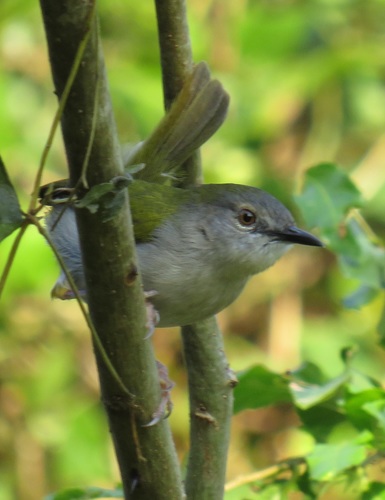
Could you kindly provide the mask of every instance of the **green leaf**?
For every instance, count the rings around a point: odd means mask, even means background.
[[[234,414],[246,409],[253,409],[275,404],[288,403],[292,401],[288,386],[288,382],[287,378],[283,376],[270,371],[263,366],[255,366],[237,375],[239,382],[234,391]]]
[[[385,284],[385,250],[369,239],[368,235],[364,228],[357,219],[351,218],[346,222],[346,233],[344,237],[339,239],[335,238],[331,241],[330,245],[338,254],[341,267],[345,275],[350,278],[356,279],[370,287],[378,289],[384,288]]]
[[[252,482],[248,484],[242,484],[230,490],[225,492],[224,500],[238,500],[242,499],[253,500],[259,500],[259,491],[255,491],[255,482]]]
[[[361,206],[362,203],[361,194],[345,172],[333,164],[324,163],[314,167],[308,170],[305,175],[305,179],[303,189],[301,194],[295,197],[305,221],[309,227],[319,227],[325,230],[336,227],[344,218],[351,208]]]
[[[318,366],[312,363],[305,363],[298,369],[290,373],[292,380],[289,386],[293,394],[297,412],[307,431],[317,440],[324,441],[331,431],[332,427],[344,421],[345,417],[341,412],[341,409],[335,396],[341,391],[341,384],[344,385],[343,380],[328,380]]]
[[[79,208],[87,208],[91,213],[95,213],[98,211],[101,199],[107,194],[112,192],[115,189],[112,183],[107,182],[94,186],[85,194],[83,198],[76,202],[76,206]]]
[[[23,221],[23,217],[16,193],[14,188],[10,181],[3,162],[0,157],[0,242],[15,230],[20,227]]]
[[[379,290],[375,288],[363,284],[357,289],[352,293],[343,299],[343,303],[346,308],[357,309],[366,304],[370,302],[379,294]]]
[[[373,428],[374,423],[378,416],[383,420],[383,414],[381,417],[381,410],[383,411],[385,403],[385,391],[380,388],[371,388],[373,389],[364,390],[355,394],[348,393],[344,407],[348,418],[358,429],[369,429]]]
[[[381,389],[381,383],[367,374],[361,372],[355,369],[350,368],[351,377],[347,386],[350,393],[353,394],[358,394],[374,388],[377,389]]]
[[[124,202],[125,192],[131,182],[130,178],[126,176],[118,176],[111,180],[111,182],[103,183],[92,187],[85,195],[82,199],[76,202],[76,206],[79,208],[86,208],[93,214],[100,211],[102,221],[106,222],[114,217],[121,207]]]
[[[289,372],[290,377],[294,378],[296,381],[300,380],[303,382],[314,384],[322,384],[328,381],[325,376],[319,367],[315,364],[307,361],[302,364],[296,369]]]
[[[335,396],[347,383],[350,377],[349,371],[347,371],[324,384],[319,385],[317,384],[309,384],[299,380],[293,380],[289,385],[290,391],[293,397],[295,405],[301,409],[305,410],[309,408],[317,405]]]
[[[109,490],[101,488],[95,487],[88,487],[86,488],[74,488],[51,494],[46,496],[44,500],[87,500],[101,498],[124,498],[123,492],[121,489]]]
[[[385,348],[385,308],[384,306],[382,313],[379,323],[377,328],[379,336],[379,342],[382,347]]]
[[[384,500],[385,498],[385,483],[381,482],[371,482],[368,490],[362,494],[361,500]]]
[[[305,430],[318,442],[325,442],[332,431],[338,424],[346,423],[346,415],[341,410],[336,400],[330,400],[326,402],[310,408],[306,410],[302,410],[297,406],[297,412],[303,424]]]
[[[307,496],[305,498],[313,499],[316,500],[317,497],[315,492],[313,490],[313,486],[311,481],[310,474],[308,468],[306,468],[303,474],[299,474],[296,479],[296,482],[299,490]]]
[[[310,226],[317,226],[321,229],[323,238],[328,242],[328,247],[334,251],[338,256],[340,266],[345,276],[360,281],[358,289],[345,299],[345,306],[351,308],[357,308],[373,300],[381,289],[385,287],[385,250],[374,241],[373,237],[364,220],[356,213],[346,219],[350,209],[362,206],[361,194],[345,172],[332,164],[321,164],[307,171],[302,193],[296,197],[299,206],[306,223]]]
[[[371,415],[376,419],[377,423],[384,432],[385,430],[385,399],[376,399],[378,400],[365,403],[362,407],[364,411]]]
[[[250,480],[248,483],[242,484],[231,490],[225,492],[224,500],[280,500],[288,498],[289,493],[294,490],[293,484],[289,481],[276,479],[274,482],[265,484],[263,481]]]
[[[368,449],[367,443],[370,441],[372,437],[370,433],[362,433],[357,439],[352,442],[346,442],[335,444],[317,444],[307,458],[311,478],[320,481],[329,481],[341,473],[354,466],[360,465],[365,459],[367,455]]]

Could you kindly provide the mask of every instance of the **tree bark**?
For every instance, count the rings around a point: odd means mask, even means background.
[[[167,420],[152,427],[143,427],[151,418],[160,401],[159,380],[151,343],[146,339],[146,315],[140,277],[137,270],[137,263],[127,189],[118,191],[119,207],[113,217],[101,217],[100,210],[94,215],[86,209],[76,210],[86,280],[87,298],[92,322],[105,352],[120,380],[106,363],[98,345],[94,343],[103,399],[122,477],[125,499],[179,499],[183,496],[179,467]],[[63,97],[71,70],[76,60],[80,61],[61,119],[62,130],[70,172],[71,186],[77,186],[79,196],[89,187],[110,181],[123,173],[120,149],[109,93],[98,29],[94,2],[74,0],[41,0],[41,4],[55,89],[59,99]]]

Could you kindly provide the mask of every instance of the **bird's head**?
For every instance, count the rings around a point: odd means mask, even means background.
[[[292,244],[297,244],[313,246],[323,246],[322,242],[311,234],[297,227],[291,214],[284,205],[271,195],[259,189],[248,186],[228,184],[220,184],[212,185],[208,184],[195,189],[199,196],[199,203],[189,210],[195,210],[196,230],[212,243],[219,265],[232,265],[236,272],[245,273],[251,275],[261,272],[276,262]]]

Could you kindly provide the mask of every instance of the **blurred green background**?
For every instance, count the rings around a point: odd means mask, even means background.
[[[299,190],[304,170],[322,161],[335,161],[350,173],[365,198],[364,215],[381,239],[385,233],[385,24],[385,0],[188,0],[188,10],[195,61],[206,60],[231,95],[230,115],[221,129],[202,151],[206,182],[234,182],[254,185],[272,192],[297,214],[291,195]],[[32,227],[23,239],[0,306],[0,499],[38,500],[46,493],[68,487],[91,485],[112,487],[119,479],[102,409],[89,334],[76,304],[50,301],[50,291],[59,271],[48,246]],[[252,280],[238,301],[218,316],[232,369],[240,370],[260,362],[277,371],[291,370],[305,360],[314,361],[331,377],[341,371],[340,348],[352,345],[359,347],[354,366],[384,382],[385,354],[377,345],[376,328],[383,304],[383,296],[358,312],[342,308],[342,298],[357,285],[343,277],[332,254],[325,249],[295,248],[270,270]],[[23,203],[27,202],[56,106],[38,3],[25,0],[1,0],[0,13],[0,152]],[[146,137],[163,113],[161,82],[154,5],[150,2],[99,1],[99,9],[106,62],[121,142],[134,142]],[[228,470],[229,480],[289,456],[305,454],[312,444],[300,428],[298,419],[289,405],[242,413],[234,418]],[[153,339],[159,360],[168,365],[176,386],[172,394],[175,407],[170,419],[181,461],[188,451],[188,402],[185,373],[178,330],[158,330]],[[59,135],[48,160],[44,183],[66,176],[65,156]],[[13,238],[9,238],[0,247],[0,262],[3,266]]]

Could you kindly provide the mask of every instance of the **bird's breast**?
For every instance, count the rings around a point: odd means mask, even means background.
[[[139,266],[142,276],[145,291],[157,291],[156,295],[151,300],[160,315],[159,327],[175,326],[181,326],[194,323],[217,313],[226,307],[235,300],[242,290],[248,278],[230,279],[224,268],[221,273],[218,265],[214,266],[198,256],[189,254],[188,259],[183,252],[179,253],[177,249],[166,253],[158,251],[150,244],[138,245]]]

